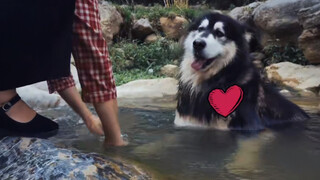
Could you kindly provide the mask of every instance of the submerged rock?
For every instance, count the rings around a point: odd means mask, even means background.
[[[267,76],[270,80],[274,82],[300,91],[304,93],[304,92],[311,91],[315,93],[313,94],[318,94],[320,89],[320,66],[314,66],[312,65],[304,66],[288,62],[280,62],[282,63],[273,64],[265,68],[267,75]]]
[[[0,147],[1,151],[0,156],[0,179],[78,179],[136,179],[141,180],[150,178],[146,173],[134,166],[118,161],[113,160],[93,153],[87,154],[72,150],[64,149],[56,147],[54,144],[47,140],[32,138],[26,138],[8,137],[0,140]]]

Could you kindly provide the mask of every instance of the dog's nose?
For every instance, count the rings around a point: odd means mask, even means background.
[[[196,40],[193,42],[193,46],[195,50],[203,50],[206,46],[206,42],[202,40]]]

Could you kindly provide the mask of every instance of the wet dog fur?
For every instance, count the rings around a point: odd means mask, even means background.
[[[304,111],[281,95],[267,83],[263,82],[257,69],[254,65],[249,54],[253,49],[259,48],[256,37],[254,35],[254,31],[227,16],[217,13],[208,13],[194,21],[188,30],[188,33],[183,43],[184,49],[184,53],[182,61],[180,65],[180,74],[177,98],[177,107],[176,111],[175,124],[181,126],[191,126],[212,127],[222,129],[251,130],[260,130],[272,125],[281,124],[288,122],[302,121],[308,119],[308,115]],[[210,92],[215,89],[221,89],[225,91],[233,85],[237,85],[241,87],[243,91],[243,100],[234,112],[227,117],[220,116],[211,106],[208,101],[208,97]]]

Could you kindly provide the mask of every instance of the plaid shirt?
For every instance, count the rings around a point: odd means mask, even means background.
[[[74,57],[76,66],[78,73],[80,82],[82,89],[82,97],[85,102],[105,102],[111,99],[116,99],[116,88],[112,70],[112,67],[106,42],[103,37],[102,31],[100,23],[100,18],[98,6],[98,0],[76,0],[75,16],[73,26],[73,44],[72,53]],[[60,91],[76,85],[71,74],[69,77],[64,77],[60,79],[50,80],[48,82],[49,92],[52,93],[56,91]]]

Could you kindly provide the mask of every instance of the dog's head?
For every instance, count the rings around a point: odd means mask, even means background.
[[[182,81],[184,78],[187,80],[193,77],[197,76],[198,79],[206,79],[214,75],[233,61],[239,50],[243,53],[248,53],[248,41],[250,37],[248,33],[246,33],[246,28],[238,22],[227,16],[217,13],[209,13],[197,19],[189,28],[188,34],[184,42],[184,48],[185,52],[181,67]],[[183,77],[184,75],[188,77]]]

